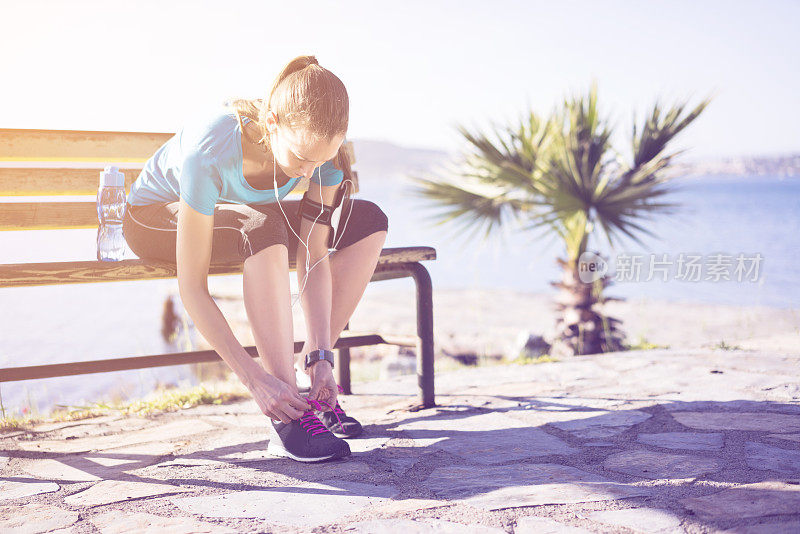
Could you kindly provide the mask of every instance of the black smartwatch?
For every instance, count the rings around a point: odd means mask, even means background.
[[[312,365],[317,362],[323,360],[327,361],[331,364],[331,368],[335,367],[334,366],[334,355],[333,351],[325,349],[320,349],[309,352],[305,357],[305,369],[308,369]]]

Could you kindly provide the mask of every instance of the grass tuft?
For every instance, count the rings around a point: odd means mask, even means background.
[[[716,344],[711,347],[715,349],[726,350],[745,350],[741,346],[737,345],[733,345],[726,343],[723,338]]]
[[[536,357],[532,357],[522,353],[516,358],[511,360],[507,360],[507,363],[524,365],[531,364],[535,364],[551,362],[556,362],[560,360],[553,357],[548,354],[543,354]]]
[[[670,348],[670,345],[660,345],[649,342],[643,335],[639,335],[638,339],[635,343],[631,344],[624,343],[623,345],[625,350],[635,351],[636,350],[640,350],[665,349]]]
[[[0,419],[0,432],[8,432],[14,430],[27,430],[38,424],[80,420],[116,414],[123,415],[148,415],[185,409],[204,404],[222,404],[251,398],[249,391],[241,384],[231,380],[226,382],[205,383],[188,388],[158,388],[142,399],[138,399],[128,402],[94,402],[84,406],[70,405],[57,405],[47,416],[24,415],[20,417],[6,415]]]

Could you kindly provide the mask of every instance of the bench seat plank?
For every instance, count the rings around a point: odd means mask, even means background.
[[[0,264],[0,287],[22,287],[74,283],[89,283],[157,279],[173,278],[178,275],[174,264],[136,259],[104,262],[100,261],[58,262],[10,264]],[[387,268],[400,263],[416,262],[436,259],[436,252],[433,247],[406,247],[384,248],[378,261],[378,266]],[[237,262],[230,264],[213,264],[209,266],[209,275],[229,275],[242,273],[242,264]],[[289,269],[296,270],[296,265],[292,262]],[[393,278],[393,275],[377,279],[383,280]],[[376,272],[379,276],[383,271],[376,268]]]

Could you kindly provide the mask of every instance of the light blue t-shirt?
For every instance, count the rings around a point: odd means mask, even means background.
[[[156,203],[177,201],[182,197],[192,208],[205,215],[213,215],[215,205],[228,203],[243,204],[266,204],[276,202],[275,189],[260,190],[253,188],[244,178],[242,173],[243,159],[241,140],[242,133],[234,110],[224,108],[186,125],[160,147],[146,163],[130,190],[127,200],[132,205],[146,205]],[[336,169],[331,159],[314,170],[311,181],[326,186],[340,184],[343,178],[343,171]],[[299,177],[290,180],[278,190],[278,196],[281,200],[303,179]],[[250,120],[243,117],[245,123]]]

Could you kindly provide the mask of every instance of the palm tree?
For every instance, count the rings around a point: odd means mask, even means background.
[[[470,145],[461,162],[445,165],[445,172],[431,178],[411,176],[416,185],[410,193],[439,205],[444,209],[432,217],[438,226],[455,220],[465,230],[485,230],[483,238],[488,239],[493,231],[514,220],[522,224],[522,230],[537,230],[563,241],[566,258],[555,259],[564,271],[560,282],[549,282],[560,290],[556,300],[557,320],[551,355],[593,354],[624,349],[619,319],[599,314],[595,306],[619,298],[604,297],[603,290],[613,282],[608,274],[583,282],[579,270],[588,250],[589,236],[603,233],[612,249],[624,235],[642,244],[637,234],[654,235],[640,224],[640,218],[657,213],[672,213],[678,205],[661,201],[661,196],[671,192],[667,171],[681,151],[665,154],[666,147],[675,136],[697,118],[710,102],[708,98],[683,116],[686,103],[673,106],[664,113],[657,101],[642,127],[637,129],[635,117],[632,135],[632,161],[628,162],[609,143],[612,131],[597,111],[597,84],[593,82],[588,96],[565,99],[562,108],[545,121],[530,110],[515,126],[491,127],[498,141],[494,143],[483,133],[472,133],[462,126],[456,127]]]

